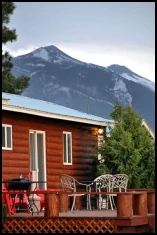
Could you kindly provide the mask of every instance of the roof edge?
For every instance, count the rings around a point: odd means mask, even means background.
[[[153,139],[155,139],[155,134],[154,133],[145,119],[142,119],[142,125],[146,126],[145,127],[149,132]]]
[[[114,126],[114,122],[111,121],[111,122],[100,121],[92,120],[84,118],[82,118],[71,116],[59,114],[55,114],[47,112],[35,110],[27,108],[20,107],[16,106],[3,104],[2,106],[2,110],[10,111],[14,112],[18,112],[27,114],[31,114],[32,115],[44,117],[57,119],[62,120],[77,122],[81,123],[92,124],[100,126],[109,126],[113,127]]]

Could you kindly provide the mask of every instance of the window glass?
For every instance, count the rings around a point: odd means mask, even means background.
[[[11,126],[6,124],[2,124],[2,149],[11,150],[12,150],[12,128]]]
[[[66,151],[66,134],[63,134],[64,148],[64,163],[67,163],[67,159],[66,154],[67,156]]]
[[[63,133],[63,147],[64,159],[64,163],[69,164],[73,163],[72,162],[72,150],[71,152],[72,146],[71,133]]]
[[[37,170],[35,168],[35,143],[34,145],[35,141],[35,134],[34,133],[30,133],[30,153],[31,167],[30,165],[31,171]]]
[[[11,127],[7,127],[6,130],[7,128],[7,146],[5,147],[10,148],[11,148]]]
[[[67,135],[68,139],[68,163],[71,163],[71,135],[69,134]]]
[[[5,147],[5,127],[2,127],[2,147]]]

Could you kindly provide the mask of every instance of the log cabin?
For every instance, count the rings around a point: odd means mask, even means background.
[[[78,180],[85,181],[93,180],[93,159],[98,158],[97,146],[105,133],[99,133],[103,127],[103,129],[114,126],[114,121],[88,114],[53,103],[12,94],[2,93],[2,176],[3,180],[10,180],[18,177],[22,174],[23,177],[27,177],[30,171],[36,171],[36,180],[41,181],[46,181],[46,184],[40,184],[40,189],[54,189],[60,188],[59,175],[62,174],[67,174],[74,177]]]

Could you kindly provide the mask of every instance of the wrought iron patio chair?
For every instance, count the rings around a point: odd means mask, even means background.
[[[96,192],[110,192],[111,190],[111,186],[113,178],[113,175],[109,174],[105,174],[103,175],[102,175],[98,177],[94,180],[95,184],[95,186]],[[110,205],[111,209],[113,209],[112,200],[110,195],[103,195],[99,194],[97,198],[97,206],[101,211],[101,208],[102,210],[104,199],[106,203],[105,202],[106,206],[105,204],[106,209],[108,209]]]
[[[68,192],[77,192],[77,185],[81,185],[86,187],[86,191],[88,191],[89,183],[88,185],[86,184],[81,183],[74,178],[70,176],[65,174],[61,174],[59,177],[62,188],[62,190],[64,190]],[[68,196],[73,197],[73,201],[71,209],[72,212],[75,206],[76,197],[79,196],[83,196],[86,194],[68,194]],[[90,202],[90,196],[89,198],[87,194],[87,210],[89,206],[89,209],[91,209]]]
[[[115,191],[120,192],[124,191],[125,192],[127,191],[127,187],[129,178],[126,174],[115,174],[114,176],[113,174],[113,179],[111,185],[110,191],[115,192]],[[112,205],[113,203],[115,210],[116,208],[115,202],[114,199],[115,196],[116,198],[117,194],[111,194],[110,197],[111,195]]]

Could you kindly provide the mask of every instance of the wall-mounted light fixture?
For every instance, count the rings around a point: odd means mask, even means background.
[[[104,130],[100,128],[99,127],[98,132],[99,134],[103,134]]]

